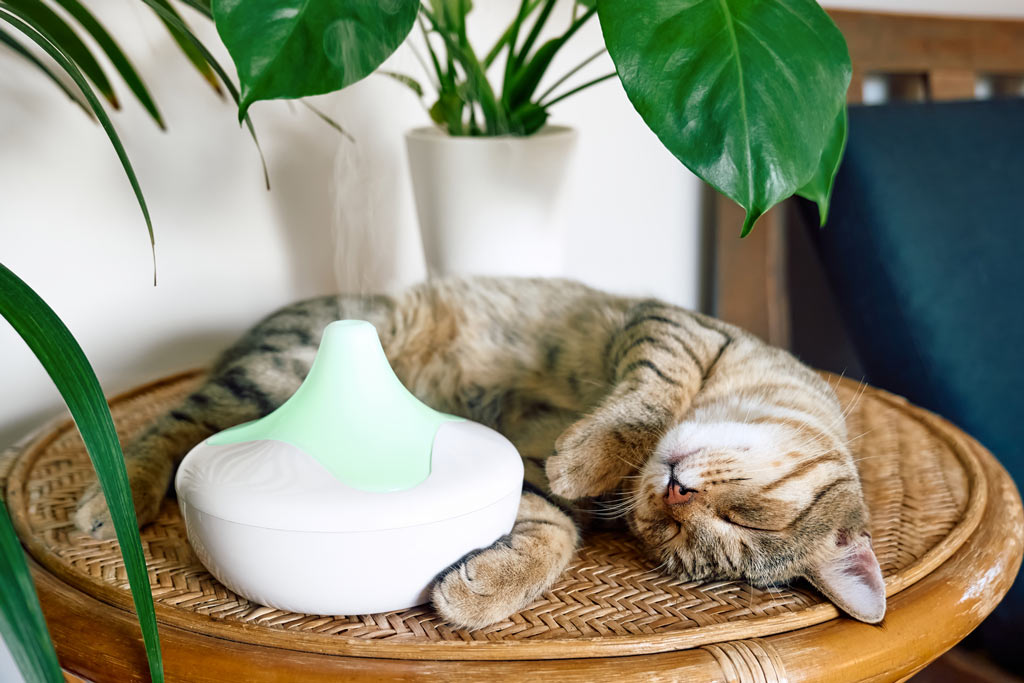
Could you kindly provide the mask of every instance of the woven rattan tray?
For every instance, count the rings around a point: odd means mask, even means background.
[[[167,500],[156,522],[141,531],[159,620],[197,632],[255,644],[322,653],[397,659],[558,659],[576,656],[584,644],[589,657],[661,652],[780,633],[837,618],[837,611],[803,584],[766,591],[733,581],[706,583],[683,582],[658,573],[627,534],[599,533],[590,537],[560,581],[525,610],[492,627],[472,632],[450,628],[427,606],[383,614],[333,617],[289,613],[256,605],[232,593],[206,572],[189,547],[176,502]],[[985,507],[986,485],[974,445],[938,418],[885,392],[829,377],[849,411],[848,422],[871,513],[873,540],[890,596],[915,583],[951,556],[974,530]],[[77,531],[70,521],[77,496],[94,480],[90,463],[73,425],[66,419],[43,430],[4,464],[6,498],[18,532],[33,557],[56,576],[80,590],[115,606],[130,607],[131,601],[116,541],[97,541]],[[112,411],[123,441],[171,406],[197,383],[201,374],[192,372],[155,382],[112,400]]]

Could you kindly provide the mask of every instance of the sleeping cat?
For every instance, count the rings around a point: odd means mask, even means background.
[[[289,306],[264,319],[220,358],[205,383],[126,448],[127,468],[140,524],[154,519],[178,462],[192,447],[215,432],[270,413],[296,390],[312,364],[323,327],[337,319],[365,319],[375,325],[395,373],[418,398],[438,409],[497,428],[517,446],[525,462],[526,484],[512,533],[490,547],[471,553],[438,577],[430,595],[440,615],[455,625],[479,629],[522,609],[553,584],[571,560],[580,538],[576,521],[585,518],[589,499],[616,497],[610,513],[624,521],[649,555],[671,574],[688,580],[743,579],[761,587],[804,577],[853,617],[874,624],[885,615],[884,583],[868,536],[866,510],[838,399],[824,380],[786,353],[733,326],[662,302],[609,296],[568,280],[479,279],[434,281],[417,286],[398,297],[324,297]],[[95,487],[84,494],[74,519],[78,527],[100,539],[114,536],[103,498]]]

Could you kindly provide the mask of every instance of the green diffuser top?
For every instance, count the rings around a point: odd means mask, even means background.
[[[442,423],[460,419],[434,410],[421,402],[406,389],[394,373],[385,355],[374,327],[366,321],[346,320],[332,323],[325,328],[318,353],[307,377],[295,394],[275,411],[261,419],[226,430],[208,439],[207,443],[217,445],[266,440],[286,442],[297,447],[319,462],[342,483],[361,490],[383,492],[408,489],[424,481],[431,472],[431,453],[436,432]]]

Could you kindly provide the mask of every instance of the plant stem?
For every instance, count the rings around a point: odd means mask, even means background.
[[[602,48],[596,52],[581,63],[562,76],[537,98],[537,101],[542,101],[561,84],[595,59],[607,52],[607,48]]]
[[[612,72],[587,82],[562,94],[547,102],[543,102],[539,103],[539,106],[546,108],[564,99],[585,89],[604,81],[616,76],[616,72]]]

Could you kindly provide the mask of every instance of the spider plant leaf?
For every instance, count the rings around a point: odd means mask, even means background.
[[[204,16],[212,20],[212,10],[210,0],[182,0],[183,3],[204,15]]]
[[[155,241],[151,217],[136,175],[122,143],[110,119],[88,81],[73,60],[69,58],[29,16],[10,4],[5,0],[0,2],[0,21],[7,23],[41,48],[72,78],[85,97],[90,107],[106,133],[119,159],[133,190],[146,224],[154,260],[154,282],[155,280]]]
[[[421,99],[424,95],[424,90],[421,84],[414,78],[406,74],[401,73],[388,70],[378,69],[375,73],[385,76],[395,81],[404,85],[411,90]]]
[[[49,375],[70,410],[95,469],[112,517],[142,632],[152,680],[157,683],[163,682],[163,669],[154,606],[133,503],[122,453],[110,412],[95,374],[78,343],[58,316],[30,287],[7,268],[0,263],[0,313],[26,343]]]
[[[485,119],[487,135],[503,135],[509,133],[508,111],[496,97],[483,67],[470,47],[461,45],[441,27],[433,13],[424,7],[421,11],[427,18],[434,30],[444,41],[449,58],[457,61],[465,73],[465,93],[462,99],[468,103],[477,102]],[[457,134],[450,123],[447,131],[453,135]]]
[[[549,116],[547,108],[532,102],[526,102],[517,109],[513,111],[510,117],[510,122],[513,132],[518,135],[528,136],[541,129],[547,121]]]
[[[295,98],[326,93],[341,89],[367,76],[395,51],[413,28],[421,4],[418,0],[215,0],[212,5],[216,27],[236,66],[241,87],[240,120],[254,101],[282,98]]]
[[[812,178],[799,189],[796,194],[800,196],[815,202],[818,206],[820,226],[824,226],[827,220],[830,202],[834,183],[846,144],[848,128],[847,108],[843,107],[836,119],[831,135]]]
[[[111,63],[121,76],[129,88],[161,129],[165,129],[165,125],[157,106],[141,78],[135,70],[131,63],[109,33],[88,9],[77,0],[56,0],[92,37],[108,57]]]
[[[351,142],[355,142],[354,137],[343,128],[338,122],[315,106],[304,100],[300,100],[301,104],[323,122]]]
[[[176,43],[187,58],[204,79],[209,83],[218,96],[224,96],[215,73],[201,51],[197,49],[191,37],[194,37],[187,25],[170,3],[165,0],[157,0],[157,4],[164,9],[165,13],[157,13],[160,18]],[[166,14],[173,16],[178,21],[171,21],[166,18]]]
[[[219,77],[228,91],[233,101],[238,105],[240,101],[239,92],[224,69],[204,45],[176,14],[167,11],[160,0],[143,0],[160,18],[177,29],[185,38],[189,40]],[[260,158],[266,189],[270,189],[269,173],[265,158],[254,127],[247,113],[242,119],[255,145]]]
[[[538,85],[550,66],[553,59],[566,42],[592,17],[596,10],[591,8],[573,22],[565,33],[544,43],[525,64],[514,70],[508,87],[506,101],[509,108],[514,110],[529,101],[533,96]],[[525,58],[524,54],[520,54],[520,58]]]
[[[605,42],[628,97],[649,127],[686,167],[747,210],[742,232],[749,232],[757,218],[780,200],[792,195],[811,178],[828,143],[852,73],[846,43],[834,23],[814,0],[598,0],[597,7]]]
[[[95,120],[95,116],[78,94],[74,91],[44,63],[22,45],[12,36],[0,29],[0,42],[6,45],[12,50],[38,68],[93,120]]]
[[[8,6],[35,27],[75,63],[112,107],[119,110],[120,104],[111,84],[105,73],[87,46],[69,25],[55,12],[39,0],[5,0],[0,6]]]
[[[0,500],[0,576],[5,577],[0,583],[0,633],[8,647],[23,678],[30,683],[59,683],[64,680],[26,560],[23,549],[17,537],[4,502]]]

